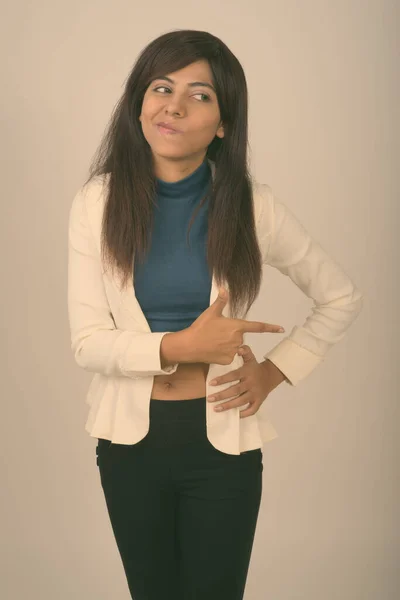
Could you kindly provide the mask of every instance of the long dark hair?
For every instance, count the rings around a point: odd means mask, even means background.
[[[252,188],[252,181],[247,162],[248,136],[248,107],[247,86],[244,71],[237,58],[220,39],[207,32],[194,30],[178,30],[163,34],[147,45],[141,53],[128,77],[123,95],[115,107],[106,131],[91,163],[87,183],[96,177],[106,175],[107,181],[101,239],[103,264],[119,269],[124,288],[132,272],[134,256],[143,261],[150,244],[156,188],[156,180],[151,149],[143,134],[139,118],[145,92],[154,79],[181,69],[196,61],[207,60],[210,66],[224,130],[224,138],[215,137],[207,149],[206,158],[214,162],[215,176],[209,194],[207,260],[210,274],[214,275],[218,286],[227,284],[232,317],[236,319],[243,310],[245,317],[259,293],[262,275],[262,260],[255,229]]]

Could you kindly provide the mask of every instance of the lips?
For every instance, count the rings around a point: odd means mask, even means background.
[[[157,127],[161,134],[162,133],[173,134],[182,133],[180,130],[165,122],[161,122],[157,124]]]

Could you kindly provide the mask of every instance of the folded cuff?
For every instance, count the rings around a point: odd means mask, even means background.
[[[278,367],[288,380],[288,383],[294,386],[307,377],[317,366],[323,362],[324,357],[318,356],[306,349],[298,345],[288,338],[285,338],[271,350],[262,357],[268,359]]]
[[[141,335],[141,340],[133,338],[129,347],[124,356],[124,368],[122,369],[125,375],[135,378],[172,374],[178,369],[179,362],[162,369],[161,365],[160,348],[162,339],[165,334],[171,332],[153,332],[155,333]]]

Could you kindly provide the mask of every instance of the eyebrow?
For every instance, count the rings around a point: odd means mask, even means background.
[[[204,82],[200,82],[198,81],[196,82],[192,82],[187,85],[190,87],[194,87],[199,86],[206,87],[211,89],[216,93],[215,89],[212,84]],[[169,77],[165,76],[160,77],[156,78],[156,80],[165,80],[173,84],[175,83],[175,81]]]

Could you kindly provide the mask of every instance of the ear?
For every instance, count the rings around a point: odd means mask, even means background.
[[[224,128],[222,124],[221,124],[217,130],[216,135],[217,136],[221,138],[225,137],[224,136]]]

